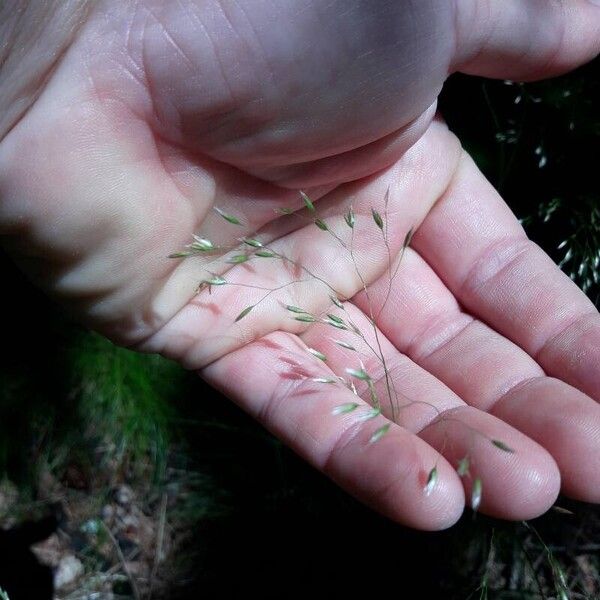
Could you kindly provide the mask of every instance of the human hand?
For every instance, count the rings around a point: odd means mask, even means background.
[[[29,274],[88,323],[120,343],[175,358],[225,392],[312,463],[358,497],[398,521],[428,530],[448,526],[461,515],[472,478],[461,480],[453,468],[465,455],[471,456],[471,471],[485,483],[481,511],[504,518],[521,519],[537,515],[552,505],[561,484],[566,494],[588,501],[600,501],[600,409],[593,399],[600,400],[600,318],[591,303],[525,236],[517,221],[435,115],[435,100],[446,76],[453,71],[526,79],[555,74],[589,59],[600,50],[600,10],[590,3],[482,2],[441,2],[209,2],[119,1],[28,3],[16,0],[2,8],[20,19],[0,19],[7,39],[0,76],[0,225],[6,246]],[[403,408],[387,434],[374,445],[368,441],[386,422],[384,415],[365,421],[360,410],[334,416],[334,407],[357,400],[350,390],[314,383],[310,374],[346,368],[348,358],[331,342],[329,329],[292,320],[273,298],[239,323],[234,318],[262,293],[234,285],[195,294],[214,257],[175,262],[164,257],[188,243],[195,232],[224,247],[244,236],[258,236],[323,278],[345,298],[348,312],[370,332],[367,316],[373,311],[387,364]],[[369,293],[336,239],[294,215],[278,218],[273,209],[302,206],[297,189],[306,190],[333,231],[345,231],[343,217],[351,205],[357,216],[354,252]],[[236,265],[227,272],[228,281],[268,286],[289,281],[289,269],[279,261]],[[389,190],[386,224],[391,257],[397,256],[410,227],[416,231],[389,293],[387,248],[375,240],[370,208],[380,209]],[[287,290],[303,308],[317,314],[326,307],[321,283],[314,280]],[[239,218],[243,226],[233,227],[212,211],[214,205]],[[328,354],[327,366],[318,364],[305,350],[310,345]],[[423,492],[434,464],[438,480],[429,494]],[[488,442],[498,438],[515,451],[508,454]],[[365,367],[377,379],[378,361]]]

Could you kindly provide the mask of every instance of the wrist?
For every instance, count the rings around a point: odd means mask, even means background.
[[[0,142],[19,121],[40,94],[58,62],[73,42],[92,4],[92,0],[0,0]]]

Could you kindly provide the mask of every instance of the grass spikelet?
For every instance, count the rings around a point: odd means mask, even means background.
[[[347,374],[356,379],[363,381],[371,381],[371,377],[364,369],[360,369],[346,368],[345,370]]]
[[[357,407],[358,409],[359,404],[355,402],[349,402],[351,403],[346,403],[335,407],[332,412],[333,415],[337,415],[346,414],[353,412]]]
[[[566,515],[569,516],[574,516],[575,514],[573,511],[557,505],[552,506],[552,510],[560,514]]]
[[[321,219],[320,218],[316,218],[314,222],[316,226],[320,229],[324,231],[328,231],[329,229],[328,225]]]
[[[293,318],[297,321],[308,323],[314,323],[318,320],[312,315],[308,314],[301,314]]]
[[[355,222],[355,214],[352,207],[350,207],[349,211],[344,215],[344,219],[347,225],[352,229],[354,228]]]
[[[371,211],[373,219],[375,223],[379,229],[383,230],[384,226],[383,218],[379,212],[373,208],[372,207]]]
[[[198,253],[210,252],[216,249],[213,243],[208,239],[193,235],[193,239],[194,241],[186,246],[187,250],[184,250],[170,254],[167,258],[184,258],[195,255]]]
[[[432,492],[437,482],[438,478],[438,471],[436,466],[434,466],[429,473],[426,484],[424,490],[426,496],[429,496]]]
[[[242,241],[246,244],[254,248],[262,248],[263,244],[258,240],[253,238],[246,238]]]
[[[333,340],[335,344],[345,349],[356,352],[356,348],[351,344],[347,342],[340,340]]]
[[[320,360],[326,363],[327,359],[326,355],[319,351],[313,348],[308,347],[307,350],[308,352]]]
[[[315,206],[307,194],[302,191],[300,191],[300,195],[306,207],[309,211],[313,213],[316,212]]]
[[[368,387],[371,401],[372,405],[373,405],[378,408],[380,407],[380,404],[378,396],[376,392],[375,387],[371,379],[369,379],[367,383],[368,383]]]
[[[367,421],[375,418],[381,415],[381,409],[377,407],[374,407],[367,410],[363,416],[363,420]]]
[[[372,435],[369,441],[369,443],[375,443],[382,439],[387,433],[389,430],[391,425],[392,424],[388,423],[384,425],[375,430],[375,431]]]
[[[338,382],[339,381],[335,378],[325,377],[316,377],[311,379],[314,383],[329,384],[333,384]]]
[[[202,251],[207,251],[214,250],[215,248],[214,244],[209,240],[196,235],[192,235],[194,240],[190,246],[192,248]]]
[[[241,264],[246,262],[250,259],[249,255],[243,254],[240,254],[229,257],[226,261],[229,264]]]
[[[216,275],[213,275],[212,277],[201,282],[210,286],[217,286],[224,285],[228,283],[225,279],[220,276]]]
[[[235,225],[241,225],[241,223],[238,218],[225,212],[221,209],[217,207],[214,207],[215,212],[228,222]]]
[[[256,252],[253,255],[261,258],[274,258],[277,256],[272,251],[266,250],[260,250]]]
[[[344,308],[343,304],[342,303],[336,295],[330,294],[329,297],[333,303],[336,307],[343,310]]]
[[[514,453],[514,450],[507,445],[503,442],[499,440],[491,440],[493,445],[500,449],[501,450],[508,453]]]
[[[237,317],[236,316],[235,322],[238,322],[248,315],[252,310],[255,306],[256,305],[250,305],[241,311]]]
[[[346,330],[348,329],[346,325],[342,322],[337,321],[330,318],[325,318],[327,319],[323,319],[322,323],[337,328],[335,329]]]
[[[479,508],[481,504],[482,496],[482,481],[478,476],[473,482],[472,486],[471,495],[471,506],[472,510],[476,512]]]
[[[465,477],[469,474],[470,464],[470,460],[468,456],[466,456],[460,460],[458,465],[456,469],[457,474],[461,477]]]
[[[285,309],[293,313],[302,314],[310,314],[305,310],[293,305],[286,305]]]
[[[327,315],[328,319],[335,322],[339,324],[344,324],[344,323],[343,319],[335,315],[328,313]]]

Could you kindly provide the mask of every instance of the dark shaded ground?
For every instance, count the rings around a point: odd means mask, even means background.
[[[55,531],[57,524],[55,518],[50,517],[34,522],[24,522],[6,531],[0,531],[0,581],[3,588],[10,596],[12,600],[19,600],[36,599],[43,600],[52,598],[53,586],[53,578],[51,568],[40,563],[32,551],[31,546],[46,539]]]

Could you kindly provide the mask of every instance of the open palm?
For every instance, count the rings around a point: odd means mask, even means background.
[[[504,518],[530,518],[550,507],[560,489],[574,498],[600,502],[600,320],[593,305],[525,235],[514,216],[435,114],[435,100],[451,70],[505,77],[534,78],[560,72],[592,57],[600,47],[600,10],[581,0],[567,9],[556,3],[510,0],[496,8],[489,2],[385,1],[303,2],[161,1],[115,2],[108,0],[80,8],[73,20],[70,2],[58,2],[40,35],[46,47],[56,38],[52,57],[37,42],[5,60],[0,164],[0,222],[6,246],[28,273],[88,323],[121,344],[173,357],[226,393],[311,462],[352,493],[398,521],[425,529],[448,527],[460,516],[475,477],[484,482],[481,511]],[[338,415],[335,407],[354,402],[366,404],[345,387],[318,382],[361,363],[332,340],[332,327],[295,320],[281,303],[297,305],[314,315],[330,309],[332,287],[345,302],[345,314],[365,332],[363,364],[377,388],[391,381],[397,406],[367,420],[364,408]],[[250,235],[294,262],[264,258],[233,266],[211,253],[179,262],[165,257],[189,243],[195,233],[225,248]],[[330,232],[318,229],[297,190],[308,192]],[[218,273],[233,285],[196,289],[212,273]],[[385,216],[386,239],[370,214],[373,207]],[[461,479],[454,469],[468,455],[470,473]],[[371,439],[393,415],[395,422],[376,444]],[[386,369],[367,350],[380,345]],[[213,208],[235,216],[241,224],[230,225]],[[324,364],[306,351],[310,346],[328,356]],[[357,217],[354,231],[344,221],[351,207]],[[412,246],[402,254],[404,238],[413,229]],[[244,307],[257,305],[244,320],[235,320]],[[427,481],[434,466],[438,477],[427,494]],[[36,65],[32,82],[23,66]],[[489,443],[500,439],[512,452]],[[282,288],[262,301],[266,289]],[[280,217],[282,207],[299,211]]]

